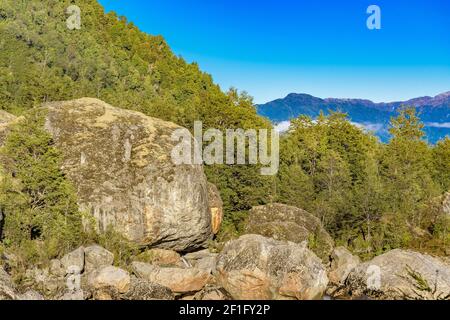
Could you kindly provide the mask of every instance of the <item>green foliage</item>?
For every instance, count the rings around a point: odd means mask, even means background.
[[[447,139],[432,147],[422,140],[423,135],[422,128],[413,108],[404,108],[396,119],[392,119],[391,131],[393,137],[389,144],[383,145],[372,135],[352,125],[343,114],[332,113],[328,116],[321,115],[316,121],[303,116],[293,121],[289,132],[282,138],[281,147],[280,171],[277,177],[276,188],[277,201],[303,208],[313,213],[319,218],[338,243],[350,246],[354,251],[364,258],[368,258],[394,248],[410,247],[442,253],[442,249],[448,244],[448,223],[437,207],[433,209],[431,205],[447,186],[449,148]]]
[[[439,185],[442,191],[450,191],[450,138],[447,137],[437,143],[433,150],[432,156],[434,168],[434,179]]]
[[[3,242],[6,246],[19,249],[29,262],[50,259],[75,247],[81,241],[83,232],[82,223],[82,216],[78,209],[75,192],[72,186],[66,179],[61,169],[62,160],[60,152],[54,147],[50,134],[44,130],[44,115],[42,109],[34,109],[13,126],[0,153],[4,167],[4,171],[0,185],[0,205],[5,217],[3,232]]]

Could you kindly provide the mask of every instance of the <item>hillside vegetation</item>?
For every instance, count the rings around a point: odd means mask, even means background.
[[[225,219],[219,241],[237,235],[245,221],[247,210],[256,205],[277,201],[305,209],[317,216],[338,243],[345,244],[363,257],[370,257],[393,248],[409,247],[443,254],[450,246],[450,217],[441,210],[442,195],[450,189],[450,139],[443,140],[432,147],[423,141],[423,127],[412,108],[405,108],[391,123],[392,140],[387,144],[382,144],[372,135],[354,126],[341,114],[321,115],[317,121],[302,116],[294,121],[290,130],[281,140],[280,171],[276,177],[262,177],[257,166],[206,166],[208,180],[217,185],[224,201]],[[204,128],[270,128],[270,121],[257,115],[251,97],[234,89],[224,92],[213,81],[211,76],[200,71],[198,65],[186,63],[183,59],[174,55],[162,37],[145,34],[124,18],[112,13],[106,14],[96,0],[75,1],[82,11],[82,30],[67,30],[65,10],[73,1],[49,0],[3,0],[0,5],[0,109],[19,115],[33,116],[29,110],[47,101],[68,100],[83,97],[95,97],[115,106],[139,111],[147,115],[174,122],[192,130],[195,119],[203,121]],[[2,209],[14,215],[27,214],[35,182],[27,180],[31,175],[38,177],[47,172],[54,183],[48,207],[46,198],[42,200],[37,219],[24,224],[32,228],[47,214],[54,217],[54,223],[58,225],[61,201],[70,207],[74,202],[70,188],[58,170],[58,156],[47,136],[36,128],[30,119],[19,128],[39,133],[39,141],[32,140],[32,146],[48,145],[42,152],[53,156],[48,163],[45,157],[33,162],[33,149],[23,147],[20,139],[34,139],[30,134],[19,137],[17,130],[9,136],[1,155],[19,169],[16,179],[32,186],[12,193],[4,185],[0,196]],[[20,228],[30,240],[46,234],[43,229],[36,233]],[[10,235],[11,241],[23,242],[23,235]],[[78,215],[74,213],[73,229],[78,230]],[[44,176],[38,183],[47,183]],[[58,246],[69,245],[63,241]],[[43,169],[35,166],[49,166]]]

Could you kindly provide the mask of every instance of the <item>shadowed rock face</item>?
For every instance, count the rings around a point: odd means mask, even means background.
[[[248,221],[246,225],[245,232],[249,234],[257,234],[273,238],[277,240],[290,241],[297,243],[305,241],[309,241],[312,249],[324,262],[328,261],[334,245],[334,241],[322,226],[319,219],[306,211],[298,208],[281,204],[270,204],[268,205],[255,207],[250,210]]]
[[[55,102],[43,105],[47,111],[46,128],[52,135],[58,148],[63,152],[64,161],[63,169],[76,187],[80,207],[83,211],[90,212],[95,218],[99,231],[104,231],[110,226],[120,232],[128,239],[140,245],[150,245],[182,251],[202,247],[211,236],[211,219],[208,207],[207,182],[201,165],[187,165],[175,166],[171,159],[172,148],[179,142],[170,140],[172,133],[181,127],[174,124],[146,116],[140,113],[113,107],[97,99],[84,98],[78,100],[63,102]]]

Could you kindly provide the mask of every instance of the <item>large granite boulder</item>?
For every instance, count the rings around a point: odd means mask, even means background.
[[[330,235],[326,232],[318,218],[304,210],[294,207],[276,203],[267,205],[255,207],[250,210],[248,220],[244,231],[249,234],[257,234],[283,241],[289,241],[297,243],[301,243],[304,241],[308,241],[310,247],[324,262],[328,261],[330,255],[333,249],[334,242]]]
[[[174,124],[146,116],[141,113],[113,107],[97,99],[84,98],[72,101],[47,103],[43,106],[47,110],[46,128],[52,135],[57,146],[63,153],[63,169],[76,188],[80,209],[93,215],[99,231],[104,231],[110,226],[135,243],[145,246],[149,245],[182,251],[203,247],[212,235],[211,218],[208,206],[208,195],[207,182],[201,165],[175,165],[171,158],[172,149],[179,141],[172,141],[172,132],[182,128]]]
[[[308,300],[321,298],[326,289],[328,282],[326,271],[319,258],[307,248],[306,242],[299,244],[274,240],[258,235],[244,235],[238,239],[228,242],[218,257],[216,279],[218,284],[226,290],[236,300],[278,300],[291,299]]]
[[[397,300],[410,299],[424,299],[428,300],[443,299],[450,299],[450,266],[439,259],[428,255],[408,250],[403,250],[397,249],[388,252],[360,265],[351,271],[346,280],[346,286],[349,294],[356,296],[366,296],[377,299],[393,299]]]

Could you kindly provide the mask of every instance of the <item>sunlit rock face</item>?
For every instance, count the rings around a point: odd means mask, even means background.
[[[174,165],[171,158],[171,152],[177,141],[172,141],[171,134],[180,127],[174,124],[146,116],[141,113],[113,107],[97,99],[85,98],[77,100],[64,102],[55,102],[43,105],[47,111],[45,127],[52,135],[58,148],[62,150],[64,159],[63,170],[76,187],[80,208],[94,217],[98,231],[104,231],[111,227],[139,245],[150,245],[182,251],[202,247],[212,235],[211,218],[208,206],[207,182],[201,165]]]

